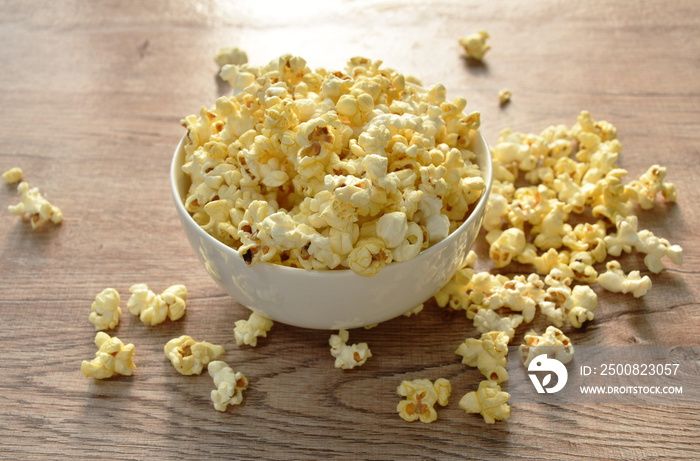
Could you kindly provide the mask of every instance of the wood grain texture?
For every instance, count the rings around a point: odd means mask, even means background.
[[[247,51],[252,63],[261,64],[287,51],[305,57],[312,67],[340,68],[350,56],[365,55],[429,83],[444,82],[451,96],[466,96],[472,109],[482,111],[482,129],[491,144],[503,127],[537,132],[554,123],[573,124],[581,108],[616,125],[624,149],[620,164],[635,177],[656,161],[665,165],[679,190],[678,203],[639,213],[642,225],[684,247],[685,263],[653,277],[654,289],[642,299],[601,292],[601,305],[593,323],[569,335],[575,344],[700,344],[700,250],[694,230],[699,221],[700,97],[700,3],[691,0],[622,2],[512,1],[313,1],[297,7],[281,2],[265,7],[242,1],[0,1],[0,171],[16,165],[66,214],[62,226],[32,232],[29,225],[3,211],[0,221],[0,459],[392,459],[683,460],[700,458],[700,402],[690,405],[514,405],[510,422],[487,426],[478,415],[467,415],[456,405],[461,395],[478,386],[479,372],[461,365],[453,350],[463,339],[477,334],[462,315],[449,315],[430,302],[418,317],[393,319],[372,330],[351,330],[351,342],[368,341],[374,355],[361,369],[335,370],[327,346],[328,332],[305,330],[277,324],[256,349],[235,346],[232,324],[248,312],[224,294],[198,263],[179,226],[169,192],[168,165],[183,130],[178,121],[222,94],[212,57],[220,46],[237,45]],[[86,319],[95,294],[111,285],[127,298],[129,285],[146,281],[155,291],[182,282],[191,290],[187,316],[181,321],[148,328],[125,311],[115,335],[137,347],[135,376],[96,381],[81,376],[79,362],[94,356],[94,329]],[[182,333],[226,346],[225,360],[251,380],[243,404],[223,414],[212,409],[210,376],[182,377],[174,371],[161,350],[166,341]],[[396,415],[396,388],[402,379],[450,378],[455,393],[434,424],[406,423]],[[490,31],[492,48],[482,66],[469,65],[462,57],[456,38],[481,28]],[[14,189],[0,186],[0,210],[17,201]],[[496,94],[504,86],[513,89],[513,102],[499,109]],[[645,269],[639,257],[629,256],[625,267]]]

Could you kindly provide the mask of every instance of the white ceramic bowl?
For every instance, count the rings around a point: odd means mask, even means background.
[[[248,267],[237,251],[212,237],[195,222],[182,205],[190,181],[181,169],[185,155],[182,139],[176,150],[171,165],[171,187],[180,221],[190,243],[208,272],[220,287],[239,303],[275,321],[306,328],[321,329],[347,329],[372,325],[402,315],[428,299],[445,284],[463,263],[480,229],[492,183],[492,165],[488,145],[480,133],[472,145],[486,184],[486,189],[466,221],[446,238],[407,261],[390,263],[372,277],[359,276],[351,270],[310,271],[267,263],[258,263]]]

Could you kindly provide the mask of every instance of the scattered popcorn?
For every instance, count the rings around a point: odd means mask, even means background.
[[[652,165],[639,179],[631,182],[630,186],[636,194],[636,199],[639,205],[643,209],[648,210],[653,208],[655,203],[656,197],[659,193],[669,202],[675,202],[677,198],[677,191],[675,185],[668,182],[664,182],[667,172],[666,168],[658,165]]]
[[[485,333],[497,331],[504,332],[510,339],[515,335],[515,330],[523,321],[523,316],[516,314],[504,317],[501,316],[493,310],[481,308],[477,312],[474,318],[474,327],[482,333]]]
[[[158,295],[151,291],[146,284],[135,284],[129,289],[132,294],[127,303],[127,309],[134,315],[138,315],[141,321],[152,326],[162,323],[167,317],[172,321],[178,320],[184,316],[186,309],[186,302],[188,295],[187,288],[183,285],[174,285],[167,288],[162,294]]]
[[[18,183],[22,181],[23,177],[23,172],[21,168],[17,167],[13,167],[3,173],[2,176],[5,182],[9,185],[13,185]]]
[[[447,100],[445,86],[438,84],[426,90],[407,83],[406,78],[394,70],[381,68],[381,62],[359,57],[350,59],[344,71],[311,70],[302,58],[284,55],[265,66],[223,65],[220,76],[233,87],[233,95],[219,98],[213,106],[181,121],[187,130],[183,171],[192,180],[184,206],[203,230],[237,251],[248,265],[266,262],[311,270],[350,269],[364,276],[372,276],[392,261],[407,261],[448,235],[464,221],[486,187],[471,147],[480,122],[479,113],[464,114],[466,99]]]
[[[602,287],[611,292],[622,293],[632,293],[634,297],[639,297],[645,295],[651,289],[652,283],[650,278],[646,275],[641,277],[639,271],[632,271],[628,274],[624,273],[619,262],[613,259],[606,264],[607,271],[599,275],[598,282]]]
[[[499,104],[502,106],[510,102],[512,94],[510,89],[506,88],[507,89],[503,89],[498,92],[498,96]]]
[[[190,336],[185,335],[172,339],[164,346],[164,353],[179,373],[186,375],[200,374],[205,366],[222,355],[225,351],[222,346],[209,343],[205,341],[199,342],[195,341]]]
[[[499,235],[490,244],[489,255],[497,268],[504,267],[508,265],[514,257],[525,249],[526,242],[524,233],[520,228],[513,227],[501,232],[499,230]]]
[[[571,298],[573,305],[568,312],[569,323],[575,328],[580,328],[585,321],[590,321],[594,319],[594,311],[598,304],[598,300],[597,295],[589,285],[577,285],[572,289]]]
[[[21,194],[20,203],[16,205],[11,205],[7,208],[12,214],[25,217],[30,220],[33,230],[41,227],[50,221],[57,225],[63,221],[63,215],[60,209],[52,204],[42,196],[38,188],[30,188],[27,182],[21,181],[18,187],[18,192]]]
[[[211,400],[213,401],[215,409],[219,411],[226,411],[228,405],[239,405],[243,399],[243,391],[248,388],[249,383],[246,377],[240,372],[234,372],[225,362],[216,360],[209,362],[207,369],[214,382],[216,389],[211,391]]]
[[[106,333],[98,330],[94,341],[98,349],[93,360],[89,361],[83,361],[81,365],[81,372],[86,377],[93,377],[97,379],[103,379],[111,377],[117,374],[127,376],[131,376],[135,368],[133,358],[135,350],[133,344],[124,345],[120,339],[116,337],[111,337]]]
[[[372,354],[367,343],[354,344],[350,346],[346,344],[349,339],[349,331],[341,329],[337,335],[331,335],[329,339],[329,344],[331,347],[331,354],[335,359],[335,368],[350,369],[363,365]]]
[[[536,357],[542,354],[546,354],[549,358],[554,358],[565,364],[570,362],[573,358],[574,348],[569,339],[562,331],[553,326],[548,326],[544,334],[540,336],[535,331],[531,331],[524,336],[524,343],[520,345],[519,350],[524,366],[528,367],[531,361]]]
[[[467,57],[480,61],[482,61],[484,54],[492,47],[485,41],[491,37],[486,30],[478,30],[476,33],[459,38],[459,44],[464,48]]]
[[[463,357],[462,363],[472,367],[477,367],[482,374],[488,379],[497,383],[501,383],[508,380],[508,374],[506,369],[508,350],[508,344],[510,339],[505,333],[498,331],[494,331],[482,334],[481,339],[468,338],[459,346],[455,353]]]
[[[399,396],[406,397],[397,404],[397,411],[400,417],[407,421],[414,421],[419,419],[424,423],[429,423],[437,420],[437,413],[433,406],[437,403],[442,406],[446,406],[452,391],[450,382],[446,379],[440,378],[433,383],[427,379],[405,380],[398,386],[397,391]]]
[[[106,288],[96,296],[95,300],[92,304],[88,320],[95,325],[95,330],[105,330],[115,328],[119,322],[121,313],[119,292],[112,288]]]
[[[458,405],[468,413],[480,413],[487,424],[493,424],[498,420],[507,420],[510,415],[510,408],[507,403],[511,395],[502,391],[500,387],[495,381],[485,380],[480,382],[479,387],[477,391],[470,392],[463,396]]]
[[[255,312],[252,312],[247,321],[242,319],[235,322],[234,335],[237,345],[248,345],[252,347],[257,347],[257,337],[266,337],[268,332],[274,324],[272,320],[262,315]]]
[[[215,56],[214,60],[220,68],[226,65],[242,65],[248,63],[248,58],[246,52],[237,47],[222,47]]]

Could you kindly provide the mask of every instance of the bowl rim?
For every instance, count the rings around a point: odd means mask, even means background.
[[[405,264],[418,262],[422,259],[429,258],[443,247],[447,245],[482,216],[491,192],[493,181],[493,163],[489,145],[480,130],[476,130],[476,134],[472,140],[472,145],[478,139],[483,146],[484,151],[483,166],[478,154],[472,149],[486,186],[476,204],[467,218],[452,232],[445,238],[426,249],[410,260],[393,262],[379,270],[384,271],[391,271],[393,267],[399,267]],[[237,250],[223,243],[207,232],[198,224],[194,220],[191,215],[184,207],[184,199],[178,188],[178,177],[187,178],[181,167],[184,160],[184,145],[187,138],[187,133],[180,140],[173,155],[170,167],[170,180],[171,192],[180,216],[185,216],[187,221],[195,228],[198,235],[217,248],[231,254],[245,264]],[[305,274],[305,276],[340,277],[353,276],[365,278],[348,268],[315,270],[310,270],[266,262],[258,262],[252,266],[263,265],[270,270],[287,271],[291,274]],[[183,184],[184,189],[187,184]]]

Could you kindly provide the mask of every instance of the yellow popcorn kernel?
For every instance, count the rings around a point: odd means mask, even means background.
[[[499,331],[494,331],[482,334],[480,339],[468,338],[458,347],[455,353],[462,356],[462,363],[472,367],[477,367],[486,378],[494,381],[500,383],[508,380],[508,373],[506,369],[508,349],[508,345],[510,338],[506,333]]]
[[[639,271],[632,271],[628,274],[624,273],[619,262],[613,259],[606,264],[606,272],[600,274],[597,281],[602,287],[611,292],[624,293],[632,293],[634,297],[639,297],[645,295],[651,289],[652,283],[650,278],[646,275],[641,277]]]
[[[119,292],[112,288],[106,288],[96,296],[95,300],[92,304],[89,316],[89,321],[94,324],[96,330],[105,330],[115,328],[119,322],[121,313]]]
[[[329,344],[331,347],[331,354],[335,359],[335,368],[351,369],[364,364],[368,358],[373,357],[367,343],[361,343],[350,345],[346,344],[349,339],[349,331],[341,329],[337,335],[331,335],[329,339]]]
[[[667,172],[666,168],[655,164],[648,168],[646,172],[642,174],[638,180],[632,181],[629,185],[636,195],[636,200],[641,208],[647,210],[652,209],[655,203],[656,197],[660,192],[668,202],[674,202],[677,198],[677,191],[675,185],[669,182],[664,182]]]
[[[129,289],[132,294],[127,303],[127,308],[129,312],[139,317],[142,322],[153,326],[161,323],[168,318],[172,321],[178,320],[184,316],[186,309],[186,302],[188,295],[187,288],[183,285],[175,285],[168,287],[162,294],[157,295],[149,289],[147,284],[135,284]]]
[[[539,249],[547,250],[552,248],[557,249],[562,246],[562,237],[573,230],[567,222],[571,206],[557,200],[551,200],[548,211],[542,218],[539,223],[532,228],[532,234],[535,235],[534,243]]]
[[[233,47],[221,47],[214,57],[214,60],[220,68],[226,65],[240,65],[248,63],[248,58],[246,52],[237,47],[233,46]]]
[[[490,36],[487,31],[482,29],[473,34],[459,38],[459,43],[463,48],[468,58],[471,58],[479,61],[482,60],[485,54],[491,47],[486,41]]]
[[[499,103],[502,107],[503,106],[510,102],[512,95],[511,89],[505,88],[498,92],[498,97]]]
[[[424,423],[429,423],[435,421],[438,417],[434,406],[436,403],[442,406],[446,406],[448,402],[451,392],[451,384],[447,379],[439,378],[434,383],[427,379],[405,380],[397,387],[397,394],[405,398],[398,403],[397,407],[397,411],[400,417],[407,421],[412,421],[419,420]]]
[[[527,333],[524,337],[524,343],[519,346],[519,350],[524,366],[528,367],[531,361],[536,357],[542,354],[547,354],[548,357],[556,359],[565,364],[570,362],[573,358],[574,352],[574,348],[569,338],[560,330],[553,326],[549,326],[543,334],[539,335],[533,330]]]
[[[23,177],[23,172],[21,168],[17,167],[13,167],[2,173],[2,176],[5,182],[9,185],[13,185],[18,183],[22,181]]]
[[[536,274],[532,274],[526,279],[524,275],[515,276],[513,279],[506,282],[491,295],[487,299],[485,303],[490,309],[497,309],[502,307],[506,307],[514,311],[523,313],[523,320],[527,323],[532,321],[535,315],[537,302],[544,296],[543,283]]]
[[[403,243],[408,231],[408,221],[405,213],[397,211],[385,214],[377,220],[376,230],[377,234],[384,242],[387,248],[395,248]]]
[[[570,256],[570,261],[568,265],[572,272],[574,280],[580,282],[590,284],[595,283],[599,274],[593,266],[595,262],[591,252],[582,251],[577,252],[572,252]]]
[[[133,358],[135,350],[133,344],[124,345],[120,339],[116,337],[111,337],[106,333],[100,331],[96,333],[94,342],[98,349],[93,360],[89,361],[83,361],[81,365],[81,372],[86,377],[93,377],[97,379],[103,379],[111,377],[117,374],[128,376],[132,375],[135,368]]]
[[[200,374],[205,366],[212,361],[223,355],[225,351],[222,346],[209,343],[205,341],[199,342],[194,340],[189,336],[183,335],[167,342],[164,348],[165,355],[171,362],[177,371],[184,375]]]
[[[216,410],[224,412],[229,405],[239,405],[243,400],[243,393],[248,387],[249,383],[246,377],[240,372],[234,372],[225,362],[216,360],[209,362],[207,369],[213,379],[216,389],[211,391],[211,399]]]
[[[538,305],[540,310],[553,325],[559,328],[563,326],[569,310],[573,305],[573,301],[571,298],[571,289],[564,283],[548,287],[544,299]]]
[[[496,268],[506,267],[511,262],[513,258],[525,249],[526,241],[524,232],[520,229],[514,227],[501,232],[496,239],[491,242],[489,250],[489,256],[494,262]]]
[[[373,276],[384,266],[392,261],[392,256],[390,251],[386,249],[384,241],[378,238],[365,238],[358,241],[355,247],[348,256],[348,264],[351,270],[359,275],[366,276]]]
[[[459,406],[468,413],[477,413],[481,414],[487,424],[493,424],[498,420],[507,420],[510,415],[510,408],[507,403],[511,395],[502,391],[500,387],[495,381],[485,380],[480,382],[478,390],[470,392],[464,395],[460,401]]]
[[[636,248],[640,246],[640,241],[638,233],[638,220],[637,216],[629,216],[619,219],[616,223],[617,232],[613,234],[604,237],[607,253],[615,257],[620,256],[623,251],[627,253],[631,252],[632,248]]]
[[[274,324],[274,322],[268,318],[253,311],[247,320],[240,319],[235,322],[234,335],[236,342],[239,346],[244,345],[248,345],[252,347],[257,347],[257,337],[266,337],[268,332]]]
[[[493,310],[489,309],[479,308],[473,319],[474,325],[475,328],[482,333],[486,333],[496,331],[504,332],[510,339],[515,335],[515,330],[524,320],[523,315],[515,314],[503,317],[501,316]]]
[[[683,259],[682,248],[678,245],[671,245],[668,240],[655,236],[650,230],[643,230],[639,232],[640,245],[637,248],[639,252],[645,253],[644,262],[648,269],[653,273],[657,274],[661,272],[664,267],[661,261],[662,257],[667,257],[676,264],[682,265]]]
[[[20,204],[8,206],[8,210],[12,214],[25,217],[30,221],[34,230],[41,227],[50,221],[57,225],[63,221],[63,215],[60,209],[52,204],[42,196],[38,188],[31,188],[27,182],[23,181],[19,183],[17,191],[21,194]]]
[[[585,321],[590,321],[594,319],[594,311],[598,304],[597,294],[587,285],[577,285],[572,290],[571,298],[573,305],[568,312],[569,323],[575,328],[580,328]]]

